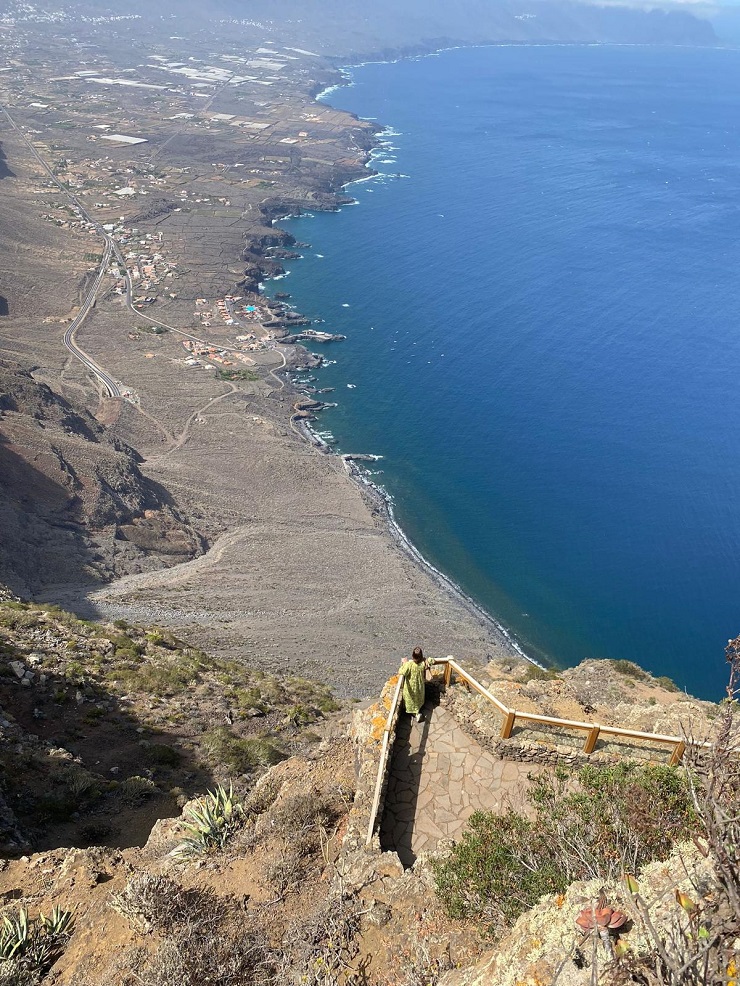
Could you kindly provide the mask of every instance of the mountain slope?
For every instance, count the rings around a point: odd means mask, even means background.
[[[105,581],[117,576],[164,567],[202,554],[203,542],[164,490],[143,476],[138,467],[136,453],[124,443],[108,434],[86,409],[78,407],[34,379],[30,371],[14,361],[0,359],[0,531],[0,578],[22,595],[35,595],[57,583],[84,583]]]

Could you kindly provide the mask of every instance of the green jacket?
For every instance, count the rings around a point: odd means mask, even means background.
[[[412,660],[404,662],[399,669],[399,675],[404,679],[403,690],[403,698],[406,711],[413,714],[420,712],[425,700],[425,671],[435,664],[435,659],[429,658],[418,663]]]

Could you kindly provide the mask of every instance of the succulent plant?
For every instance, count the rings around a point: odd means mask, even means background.
[[[74,927],[74,917],[72,912],[55,905],[52,910],[51,915],[47,917],[41,912],[39,916],[39,926],[45,931],[47,935],[54,936],[69,935],[72,931]]]
[[[29,919],[27,908],[21,908],[15,913],[4,915],[0,927],[0,960],[10,964],[17,970],[21,968],[43,973],[61,953],[74,927],[74,918],[71,911],[64,910],[57,905],[48,918],[41,913],[37,919]]]
[[[186,810],[186,820],[183,825],[190,835],[181,840],[173,851],[172,855],[183,857],[224,848],[225,844],[236,829],[244,822],[244,812],[241,804],[234,801],[233,787],[230,783],[228,790],[221,785],[217,786],[214,792],[209,791],[205,797],[200,799]]]
[[[597,902],[593,906],[584,908],[576,919],[576,923],[584,932],[599,931],[616,931],[623,926],[628,919],[624,913],[607,905],[600,907]]]
[[[2,925],[0,929],[0,958],[10,960],[23,953],[28,946],[31,938],[32,926],[29,921],[26,908],[22,908],[12,916],[4,915],[2,919]]]
[[[583,908],[575,920],[576,925],[587,935],[597,934],[605,946],[613,953],[614,950],[610,935],[618,935],[620,930],[628,920],[628,915],[609,905],[602,894],[599,899],[592,902],[591,906]]]

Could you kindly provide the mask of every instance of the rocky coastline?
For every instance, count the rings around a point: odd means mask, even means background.
[[[18,244],[49,241],[43,264],[49,297],[31,307],[36,259],[28,250],[26,279],[9,299],[10,315],[1,327],[8,351],[35,365],[34,377],[87,410],[140,457],[141,479],[158,484],[198,536],[189,559],[153,556],[146,543],[141,560],[116,536],[109,547],[121,569],[99,571],[98,553],[109,553],[108,542],[90,543],[68,574],[57,580],[48,565],[40,593],[80,613],[168,625],[221,657],[332,681],[344,695],[372,695],[407,649],[421,641],[431,652],[476,658],[519,653],[516,641],[420,555],[398,526],[391,503],[361,464],[372,449],[353,448],[354,458],[340,457],[312,431],[311,420],[329,400],[318,383],[306,393],[291,380],[291,371],[320,365],[296,330],[309,328],[289,297],[268,302],[260,287],[307,248],[279,225],[283,217],[314,211],[336,211],[351,200],[351,183],[372,177],[372,158],[382,139],[380,126],[316,101],[315,96],[347,81],[339,66],[367,59],[336,43],[333,53],[300,37],[256,36],[253,24],[226,42],[216,26],[207,35],[161,39],[175,67],[191,56],[212,60],[216,35],[230,65],[244,56],[246,46],[287,45],[280,70],[254,59],[266,78],[218,93],[218,102],[204,114],[185,91],[176,94],[182,114],[160,113],[151,101],[160,100],[161,67],[126,64],[119,45],[106,36],[107,54],[118,70],[140,75],[144,97],[132,86],[129,104],[151,125],[151,142],[115,149],[119,160],[138,168],[112,175],[89,137],[91,121],[83,113],[69,126],[68,179],[74,183],[94,177],[100,188],[91,193],[144,282],[153,270],[158,280],[138,293],[121,284],[100,293],[77,334],[78,344],[129,396],[101,400],[95,378],[60,347],[60,322],[79,305],[79,284],[90,286],[94,230],[61,214],[39,216],[36,168],[30,150],[12,133],[4,141],[13,176],[5,179],[8,228],[16,222]],[[25,105],[20,77],[5,99],[21,123],[39,130],[41,148],[50,137]],[[420,48],[400,43],[382,54],[419,56],[455,42],[442,33]],[[73,95],[87,83],[66,75],[70,106],[84,107]],[[127,23],[114,29],[131,40],[147,26]],[[55,86],[68,53],[57,50],[52,81]]]
[[[508,629],[474,600],[453,580],[437,568],[416,548],[397,521],[392,499],[382,486],[372,480],[362,461],[375,457],[368,453],[340,455],[317,434],[311,423],[323,405],[306,408],[311,396],[294,384],[286,373],[286,387],[295,401],[294,407],[303,409],[292,417],[297,433],[320,454],[340,457],[350,480],[360,492],[373,515],[381,518],[395,547],[469,614],[495,640],[497,652],[524,659],[540,668],[540,663],[526,653]],[[261,213],[272,228],[272,233],[246,233],[242,260],[247,261],[243,279],[235,287],[264,296],[264,282],[286,273],[278,259],[300,259],[300,254],[290,249],[298,245],[295,236],[275,224],[300,215],[306,210],[302,203],[294,199],[283,199],[276,197],[262,204]],[[370,179],[379,173],[372,168],[373,153],[381,148],[382,125],[373,128],[373,137],[364,149],[364,163],[361,170],[355,167],[338,171],[336,185],[310,204],[312,211],[339,212],[342,206],[353,203],[354,199],[343,192],[355,181]],[[348,84],[351,78],[347,69],[341,69],[335,82],[314,87],[313,97],[317,102],[321,95]],[[394,57],[419,57],[433,53],[438,49],[416,46],[407,52],[395,53]],[[302,354],[295,363],[304,367],[313,355],[297,340],[294,349]],[[296,312],[295,326],[307,321]],[[285,336],[280,342],[294,342]]]

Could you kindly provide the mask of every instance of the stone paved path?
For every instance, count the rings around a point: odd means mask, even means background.
[[[460,727],[457,721],[444,706],[433,706],[428,702],[424,709],[424,722],[418,723],[401,711],[390,769],[384,814],[381,822],[380,837],[382,849],[397,851],[403,865],[411,866],[421,851],[434,849],[440,839],[459,839],[470,815],[477,810],[498,811],[508,806],[521,807],[528,785],[527,774],[534,771],[532,765],[503,760],[486,751]]]

